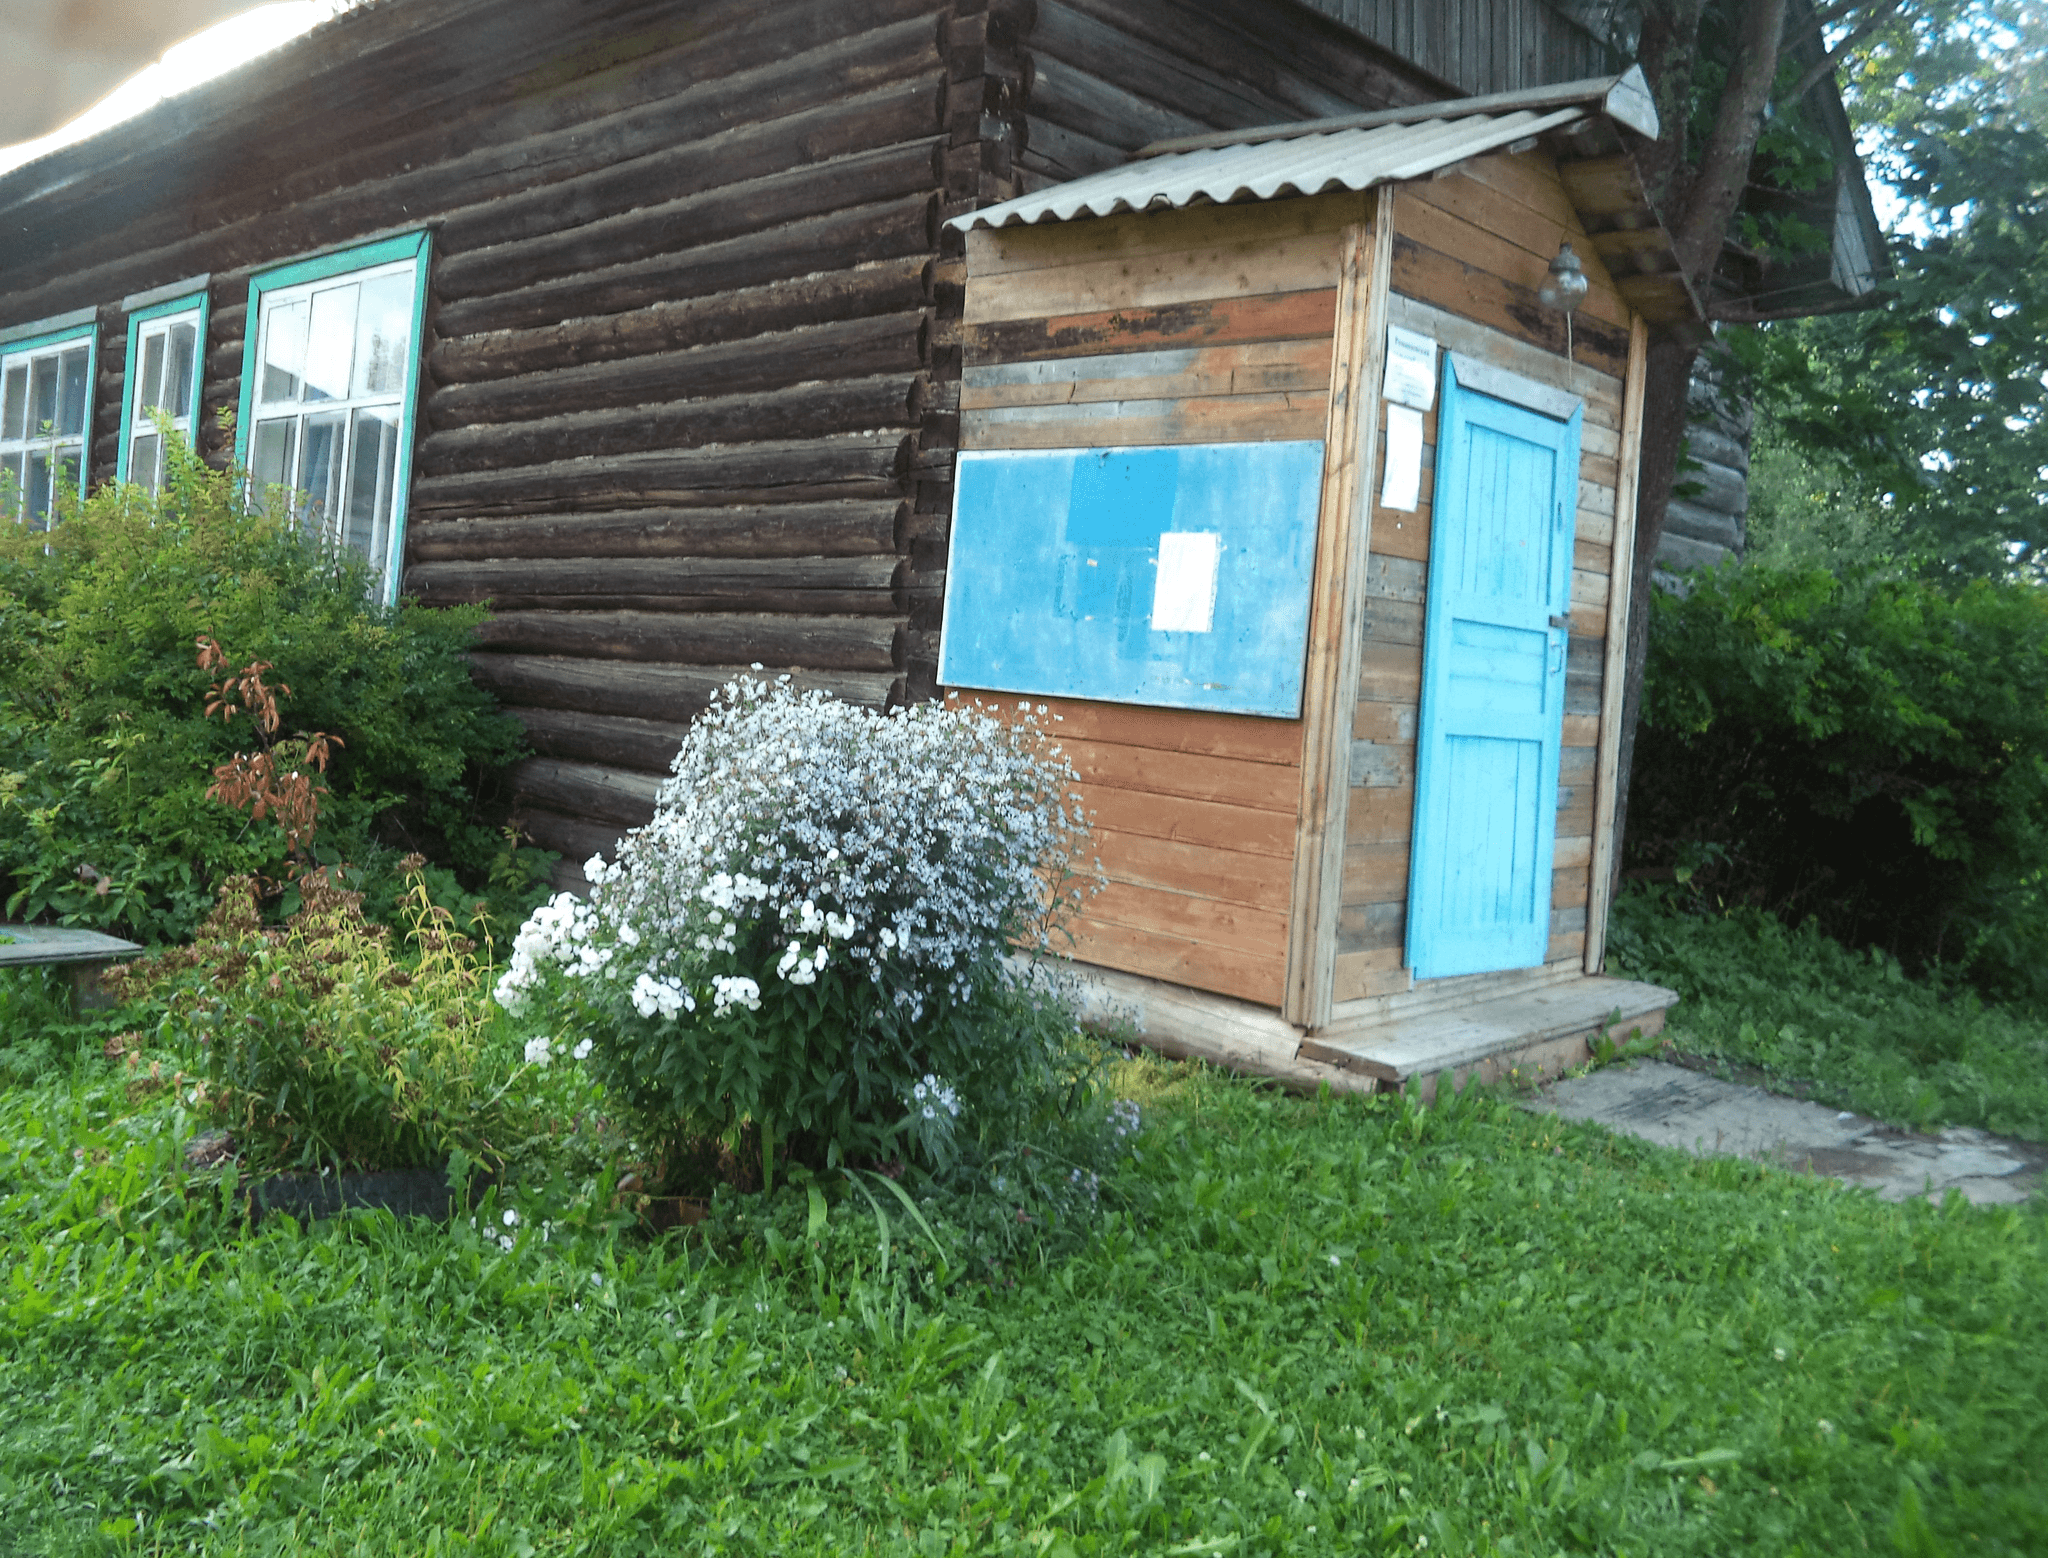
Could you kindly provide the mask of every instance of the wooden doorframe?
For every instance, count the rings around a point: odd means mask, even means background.
[[[1365,577],[1370,535],[1370,490],[1379,458],[1378,393],[1384,362],[1394,222],[1394,186],[1375,188],[1364,222],[1343,229],[1314,586],[1303,694],[1303,753],[1282,1018],[1299,1027],[1315,1030],[1331,1021],[1353,726],[1360,677]]]
[[[1610,568],[1586,934],[1583,967],[1588,975],[1598,975],[1603,967],[1614,863],[1620,841],[1613,836],[1619,800],[1616,791],[1625,680],[1637,494],[1643,425],[1648,326],[1641,315],[1632,317],[1619,437],[1614,533]]]

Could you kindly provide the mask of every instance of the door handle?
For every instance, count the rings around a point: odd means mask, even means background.
[[[1549,626],[1554,629],[1569,632],[1571,625],[1571,618],[1567,615],[1550,615],[1549,620]]]

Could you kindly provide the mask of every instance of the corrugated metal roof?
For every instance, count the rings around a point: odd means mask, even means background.
[[[1585,106],[1566,106],[1545,110],[1523,109],[1298,135],[1153,156],[957,217],[949,225],[961,228],[1023,225],[1154,209],[1178,209],[1200,201],[1219,204],[1343,190],[1360,191],[1381,183],[1424,177],[1455,164],[1589,117]],[[1269,138],[1275,131],[1250,132]]]

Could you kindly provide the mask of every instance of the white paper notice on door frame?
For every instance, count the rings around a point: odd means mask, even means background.
[[[1212,632],[1217,590],[1220,538],[1216,532],[1165,532],[1160,536],[1156,579],[1150,624],[1152,631],[1202,633]]]

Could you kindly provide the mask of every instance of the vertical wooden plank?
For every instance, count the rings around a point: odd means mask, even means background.
[[[1639,315],[1632,320],[1619,443],[1615,523],[1610,580],[1588,906],[1584,962],[1585,972],[1598,975],[1603,965],[1614,861],[1620,841],[1613,836],[1618,801],[1616,783],[1628,636],[1628,618],[1643,415],[1648,326]]]
[[[1299,1026],[1316,1029],[1330,1021],[1343,867],[1344,822],[1350,789],[1351,726],[1360,673],[1365,575],[1369,540],[1369,490],[1377,465],[1379,434],[1375,407],[1384,360],[1393,234],[1393,192],[1383,188],[1373,193],[1369,221],[1345,231],[1333,358],[1315,586],[1304,692],[1304,749],[1283,1017]]]

